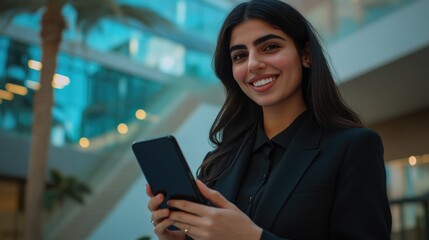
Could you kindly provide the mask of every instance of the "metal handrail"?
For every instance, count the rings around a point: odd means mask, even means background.
[[[425,240],[429,240],[429,192],[420,195],[408,197],[398,198],[390,200],[390,205],[398,205],[400,209],[400,215],[401,229],[400,231],[401,239],[405,239],[405,232],[403,226],[404,219],[403,218],[404,214],[403,213],[403,205],[412,203],[413,204],[421,204],[423,208],[423,213],[424,213],[423,217],[425,222]]]

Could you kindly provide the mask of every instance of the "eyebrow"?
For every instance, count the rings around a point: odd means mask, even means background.
[[[253,45],[256,46],[262,43],[271,39],[278,39],[285,40],[284,38],[274,34],[268,34],[266,35],[261,37],[253,41]],[[235,45],[230,47],[230,52],[234,51],[235,50],[242,49],[246,49],[245,45]]]

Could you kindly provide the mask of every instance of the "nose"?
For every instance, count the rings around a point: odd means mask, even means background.
[[[253,73],[265,68],[266,64],[265,63],[260,57],[255,54],[250,54],[248,60],[248,70]]]

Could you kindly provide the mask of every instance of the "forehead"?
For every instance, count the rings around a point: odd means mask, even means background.
[[[268,34],[273,34],[287,38],[287,35],[283,31],[276,27],[262,20],[258,19],[250,19],[241,23],[234,27],[231,33],[230,46],[238,44],[244,44],[246,45],[253,42],[257,38],[264,36]]]

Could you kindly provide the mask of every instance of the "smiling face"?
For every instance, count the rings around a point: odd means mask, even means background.
[[[234,27],[231,33],[230,48],[230,53],[232,61],[232,70],[234,78],[237,82],[244,93],[256,103],[264,109],[273,108],[277,109],[301,108],[305,108],[301,87],[302,69],[304,56],[300,56],[292,39],[281,30],[272,26],[264,21],[256,19],[250,19]]]

